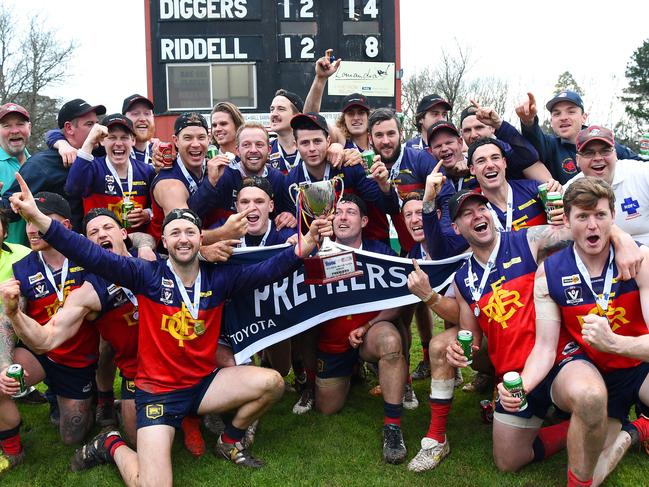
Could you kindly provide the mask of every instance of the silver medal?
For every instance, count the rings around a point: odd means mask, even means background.
[[[479,317],[480,313],[480,309],[477,303],[476,304],[474,310],[474,315],[477,319]]]

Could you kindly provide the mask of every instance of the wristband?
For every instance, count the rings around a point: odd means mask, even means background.
[[[432,291],[430,295],[426,297],[428,298],[424,300],[423,300],[427,306],[431,308],[435,306],[439,303],[441,299],[441,295],[433,291]]]

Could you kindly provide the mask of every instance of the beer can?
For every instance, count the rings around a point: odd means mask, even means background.
[[[158,149],[162,155],[164,167],[166,169],[170,168],[173,164],[173,145],[169,142],[159,142]]]
[[[214,145],[209,144],[206,155],[206,160],[210,160],[217,156],[219,152],[218,148]]]
[[[561,208],[562,195],[558,192],[548,192],[546,198],[545,206],[546,210],[547,219],[550,220],[550,213],[556,209]]]
[[[374,162],[375,153],[373,150],[369,149],[361,153],[361,156],[366,166],[366,176],[370,176],[371,172],[371,168]]]
[[[545,205],[545,204],[547,200],[548,187],[547,183],[544,183],[538,186],[538,193],[542,203]]]
[[[457,340],[461,346],[463,350],[464,354],[468,361],[467,362],[468,364],[472,364],[472,353],[473,353],[472,349],[473,339],[472,332],[468,330],[458,330]]]
[[[481,419],[484,424],[489,424],[493,423],[493,417],[494,411],[493,404],[491,400],[486,399],[480,401],[480,407]]]
[[[27,394],[28,389],[25,382],[24,377],[24,372],[23,367],[19,364],[11,364],[7,369],[6,373],[7,377],[12,378],[18,382],[20,387],[20,391],[12,397],[19,398]]]
[[[135,207],[134,203],[130,200],[123,200],[121,204],[121,208],[122,222],[124,228],[130,228],[131,225],[127,218],[128,213],[134,209]]]
[[[526,409],[528,405],[525,392],[524,391],[523,383],[519,373],[512,371],[504,374],[503,379],[503,385],[513,396],[521,399],[519,411],[522,411]]]

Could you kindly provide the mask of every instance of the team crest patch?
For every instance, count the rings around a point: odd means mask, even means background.
[[[164,413],[164,409],[162,404],[148,404],[145,409],[146,417],[153,420],[160,418]]]
[[[161,302],[167,305],[172,305],[173,303],[173,289],[166,287],[162,287],[161,292],[161,299],[160,297]]]
[[[134,393],[135,391],[135,384],[133,380],[125,380],[125,387],[127,391]]]
[[[564,290],[566,299],[566,303],[572,305],[577,304],[583,302],[582,291],[581,287],[576,286],[572,286]]]
[[[35,296],[35,298],[40,298],[46,296],[48,293],[47,287],[45,283],[46,282],[42,282],[37,284],[33,287]]]
[[[269,155],[269,160],[274,161],[280,158],[281,156],[282,155],[278,152],[277,152]]]
[[[44,279],[44,277],[42,273],[40,272],[28,277],[29,283],[31,285],[39,281],[45,280]]]
[[[107,194],[111,195],[115,195],[117,194],[116,189],[115,180],[113,176],[111,175],[105,175],[105,190]]]
[[[563,276],[562,279],[562,286],[566,287],[567,286],[571,286],[582,283],[581,282],[581,276],[578,274],[572,274],[574,275],[567,276]]]
[[[563,169],[565,173],[573,175],[577,173],[578,169],[576,164],[572,157],[568,157],[563,160],[561,164]]]

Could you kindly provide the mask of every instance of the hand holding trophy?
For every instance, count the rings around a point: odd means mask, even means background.
[[[362,271],[358,270],[354,252],[350,250],[343,250],[328,237],[324,237],[321,247],[316,256],[304,258],[305,274],[305,284],[325,284],[362,275]],[[344,180],[339,175],[334,178],[317,182],[303,182],[299,184],[294,183],[289,188],[289,192],[297,209],[297,218],[306,223],[308,217],[313,219],[321,217],[326,218],[334,214],[337,203],[336,198],[336,184],[341,183],[340,196],[344,191]],[[300,231],[297,238],[301,238]]]

